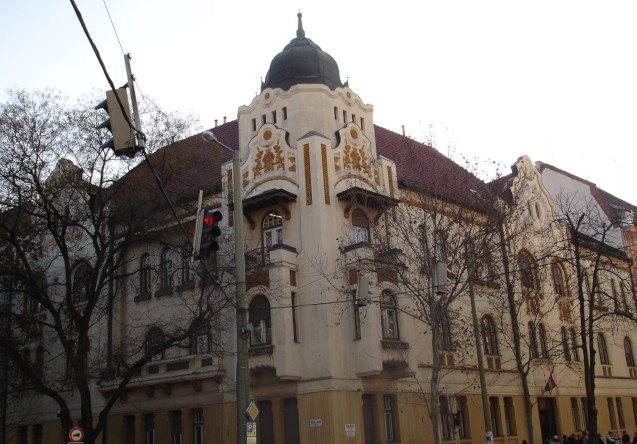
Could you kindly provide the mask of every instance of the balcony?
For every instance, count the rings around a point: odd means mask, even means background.
[[[285,244],[278,244],[271,247],[262,247],[248,250],[245,252],[246,270],[251,270],[272,265],[279,265],[283,262],[287,262],[291,264],[296,264],[296,257],[298,254],[296,248]]]

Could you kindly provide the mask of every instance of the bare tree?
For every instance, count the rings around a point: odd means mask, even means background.
[[[192,279],[197,271],[207,275],[205,267],[195,270],[188,258],[188,243],[184,234],[158,195],[155,182],[148,179],[147,165],[140,165],[123,177],[135,164],[117,159],[110,151],[99,150],[103,135],[93,129],[97,117],[90,113],[89,107],[68,107],[62,98],[50,91],[40,92],[11,91],[7,102],[0,106],[0,209],[0,279],[4,301],[8,302],[0,350],[7,363],[5,377],[14,423],[26,418],[29,403],[36,403],[56,411],[63,430],[71,430],[79,398],[79,424],[85,431],[84,442],[93,443],[104,430],[108,413],[143,367],[160,355],[175,348],[191,348],[205,331],[226,326],[222,315],[229,302],[218,280],[208,280],[199,286],[191,285],[169,303],[170,317],[136,316],[116,343],[112,325],[125,298],[130,297],[131,286],[140,295],[145,295],[138,285],[145,271],[138,252],[140,244],[166,252],[158,263],[152,264],[154,275],[159,276],[161,289],[171,287],[179,269],[177,257],[182,257],[181,270]],[[196,206],[184,190],[192,191],[192,184],[175,183],[177,179],[166,154],[160,151],[152,159],[160,166],[158,180],[179,199],[179,216],[191,216]],[[185,120],[163,114],[163,128],[170,130],[172,121],[178,122],[172,136],[161,130],[161,141],[180,137],[193,126]],[[108,398],[101,403],[95,396],[98,385],[109,388],[101,392]]]
[[[576,303],[574,311],[578,316],[576,323],[577,336],[573,335],[570,344],[571,355],[578,361],[581,350],[587,403],[586,408],[588,428],[592,444],[597,442],[599,430],[597,422],[598,412],[595,401],[597,354],[605,375],[610,371],[605,332],[626,332],[635,328],[635,296],[630,274],[630,261],[626,253],[617,242],[621,220],[614,216],[608,217],[595,199],[584,199],[580,196],[562,194],[556,198],[559,221],[568,231],[568,236],[562,247],[565,251],[565,265],[568,265],[573,277],[569,282],[569,290],[575,295]],[[635,363],[629,363],[627,358],[627,365],[634,367]]]

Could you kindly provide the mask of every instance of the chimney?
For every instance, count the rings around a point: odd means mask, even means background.
[[[402,125],[402,135],[405,136],[405,125]]]
[[[218,119],[213,120],[215,121],[215,127],[219,126],[218,125]]]
[[[224,119],[224,124],[226,124],[227,120],[227,118],[225,115],[223,119]]]

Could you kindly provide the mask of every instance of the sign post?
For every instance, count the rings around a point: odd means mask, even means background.
[[[79,427],[73,427],[69,432],[69,439],[71,443],[81,443],[84,437],[84,433],[82,429]]]

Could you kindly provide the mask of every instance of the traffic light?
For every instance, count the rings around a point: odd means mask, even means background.
[[[459,427],[461,424],[460,414],[458,413],[454,413],[452,414],[453,422],[453,426],[455,427]]]
[[[219,246],[218,237],[222,234],[218,224],[222,219],[223,217],[221,212],[217,210],[211,211],[204,211],[201,226],[201,238],[199,248],[199,254],[202,256],[209,256],[211,253],[219,250]]]
[[[112,138],[100,146],[101,149],[112,148],[116,155],[126,155],[132,158],[137,150],[134,133],[131,127],[131,115],[127,91],[125,87],[113,91],[111,90],[106,92],[106,99],[96,106],[94,110],[104,109],[110,117],[95,128],[99,129],[106,128],[112,133]],[[126,118],[124,115],[117,99],[116,94],[119,98],[126,114]]]

